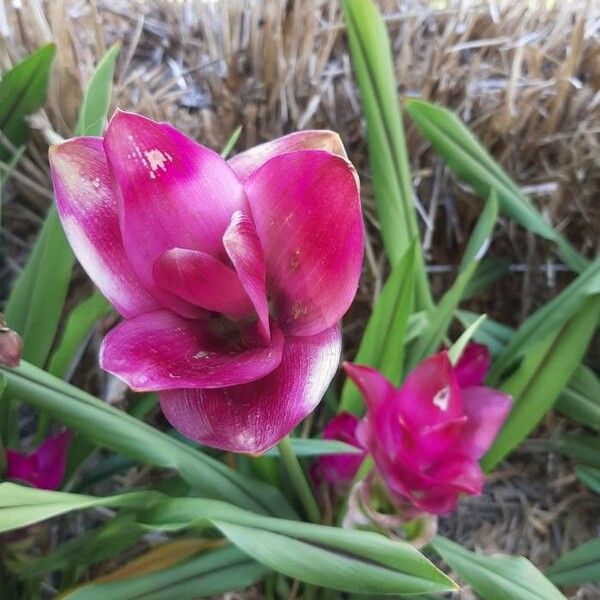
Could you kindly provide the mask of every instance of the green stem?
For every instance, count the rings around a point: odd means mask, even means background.
[[[320,512],[316,501],[311,489],[293,449],[292,444],[289,437],[285,437],[278,446],[282,462],[289,476],[293,486],[303,506],[310,521],[316,523],[320,523]]]

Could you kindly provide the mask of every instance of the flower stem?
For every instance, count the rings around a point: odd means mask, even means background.
[[[318,506],[314,496],[293,448],[289,437],[285,437],[278,446],[282,462],[289,476],[293,486],[303,506],[310,521],[315,523],[319,523],[321,519]]]

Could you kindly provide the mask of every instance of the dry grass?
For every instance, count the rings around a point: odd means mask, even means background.
[[[43,132],[50,127],[66,137],[72,129],[84,86],[99,57],[113,41],[123,40],[113,104],[171,122],[206,144],[219,149],[237,125],[244,125],[240,149],[296,129],[326,127],[339,131],[362,177],[365,212],[369,221],[370,243],[359,299],[344,325],[349,354],[356,345],[369,308],[385,277],[385,262],[378,236],[365,153],[364,128],[337,0],[249,0],[172,2],[121,0],[64,1],[0,0],[0,68],[6,68],[41,44],[54,39],[59,47],[46,115],[34,121],[39,131],[18,171],[23,175],[5,197],[2,234],[7,256],[3,292],[27,255],[47,202]],[[561,229],[580,250],[590,256],[598,254],[600,220],[600,3],[590,0],[559,1],[550,7],[543,1],[380,0],[393,43],[400,94],[421,95],[456,110],[520,185],[524,186],[550,222]],[[571,466],[557,457],[524,451],[501,470],[486,496],[469,501],[442,527],[470,547],[524,553],[544,567],[562,552],[598,532],[598,501],[573,479]],[[418,198],[423,210],[424,240],[437,293],[447,285],[481,203],[451,177],[410,124],[408,136]],[[545,244],[503,221],[491,250],[515,262],[515,271],[478,300],[477,307],[506,322],[515,323],[549,297],[569,277],[554,260]],[[551,416],[538,435],[547,436],[562,423]],[[577,599],[597,597],[600,592],[578,592]]]

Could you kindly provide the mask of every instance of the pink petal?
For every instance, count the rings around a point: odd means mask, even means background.
[[[260,454],[276,444],[316,407],[326,390],[337,368],[341,347],[341,338],[338,325],[316,335],[286,339],[280,366],[264,378],[248,384],[218,389],[187,389],[166,391],[160,394],[161,408],[171,424],[185,436],[202,444],[234,452]]]
[[[450,486],[456,490],[471,495],[479,495],[483,487],[484,480],[484,476],[479,463],[468,457],[458,456],[449,454],[445,460],[438,463],[426,474],[431,481],[429,484],[434,490],[443,490],[444,485]]]
[[[489,349],[485,345],[474,343],[468,344],[454,369],[454,373],[460,387],[477,386],[482,385],[490,367],[491,359]]]
[[[240,180],[244,180],[270,159],[281,154],[302,150],[323,150],[347,158],[341,139],[337,133],[326,130],[306,130],[293,133],[256,146],[236,155],[227,161],[235,172]]]
[[[218,154],[196,143],[170,126],[134,114],[117,111],[109,124],[104,140],[105,153],[120,189],[120,221],[125,250],[133,267],[147,289],[168,307],[173,297],[156,286],[153,277],[154,262],[164,252],[172,248],[200,250],[217,258],[226,258],[221,241],[233,211],[248,206],[242,186],[233,172]]]
[[[491,446],[510,411],[512,403],[512,397],[497,390],[485,387],[470,387],[462,390],[463,409],[468,418],[467,423],[461,432],[462,448],[472,459],[479,460]]]
[[[314,464],[313,474],[317,482],[323,481],[334,486],[351,482],[364,460],[366,452],[359,454],[326,455],[319,458]],[[359,420],[355,415],[343,412],[339,414],[330,421],[323,431],[323,439],[341,441],[360,448],[356,433]]]
[[[155,283],[161,288],[191,303],[209,311],[215,311],[229,316],[235,319],[243,319],[253,313],[253,307],[235,272],[220,261],[201,251],[174,248],[163,253],[155,263],[153,271]]]
[[[429,428],[462,416],[462,410],[460,390],[456,381],[451,364],[446,352],[441,352],[424,360],[408,375],[397,396],[397,410],[410,430],[417,432],[425,431]]]
[[[32,453],[26,456],[9,449],[6,450],[7,466],[5,475],[7,479],[13,479],[25,482],[39,489],[55,490],[59,487],[66,469],[67,450],[73,435],[69,430],[58,435],[48,438]]]
[[[320,150],[305,150],[275,156],[251,175],[245,184],[254,222],[264,251],[267,268],[267,286],[273,300],[275,318],[285,332],[295,335],[312,335],[335,324],[349,307],[356,293],[360,274],[364,247],[363,227],[358,187],[353,174],[353,167],[341,157]]]
[[[254,224],[248,216],[241,211],[237,211],[232,215],[231,222],[224,235],[223,242],[226,251],[237,273],[240,282],[251,301],[258,316],[262,334],[267,340],[269,335],[269,316],[266,289],[266,269],[263,251]]]
[[[361,392],[365,400],[368,410],[376,412],[380,406],[390,403],[396,392],[394,386],[377,370],[368,366],[358,365],[348,362],[344,362],[343,367],[349,378],[354,382]]]
[[[66,235],[75,254],[85,270],[100,290],[122,315],[129,317],[158,308],[158,304],[145,290],[126,256],[122,241],[117,211],[117,193],[116,185],[110,173],[100,138],[79,137],[50,148],[49,158],[58,212]]]
[[[123,322],[109,332],[103,342],[100,353],[100,363],[103,368],[125,381],[132,389],[142,391],[173,389],[188,387],[216,387],[236,385],[255,380],[273,371],[280,363],[284,337],[276,327],[272,327],[271,344],[265,347],[243,349],[231,333],[219,336],[219,321],[187,320],[166,311],[154,311]]]

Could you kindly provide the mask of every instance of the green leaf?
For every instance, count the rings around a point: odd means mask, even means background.
[[[121,47],[121,43],[117,41],[107,52],[98,64],[94,73],[89,82],[82,105],[77,124],[74,131],[75,136],[98,136],[102,135],[106,118],[108,113],[116,63]]]
[[[513,407],[499,434],[491,448],[481,461],[482,467],[487,473],[531,432],[554,403],[577,369],[584,355],[590,340],[594,333],[600,314],[600,296],[591,296],[583,304],[580,310],[560,327],[555,333],[531,348],[519,367],[501,386],[502,390],[513,396]]]
[[[434,147],[457,177],[467,182],[483,197],[488,197],[492,189],[496,189],[502,213],[513,219],[527,229],[557,244],[559,255],[572,269],[579,272],[585,268],[587,262],[569,243],[565,238],[548,224],[515,183],[495,161],[464,124],[449,110],[419,99],[406,99],[406,110],[423,135]]]
[[[508,344],[494,362],[487,379],[490,385],[495,385],[500,381],[502,374],[512,367],[522,357],[527,355],[532,347],[542,342],[549,336],[554,334],[557,328],[572,317],[581,307],[588,296],[600,293],[600,257],[598,257],[568,286],[552,300],[527,318],[511,338]]]
[[[496,190],[492,189],[488,199],[470,237],[459,268],[460,272],[464,270],[473,262],[479,262],[485,254],[489,246],[492,234],[498,215],[498,202]]]
[[[558,411],[580,424],[600,432],[600,380],[596,374],[590,369],[583,365],[579,365],[569,384],[561,394],[555,406]]]
[[[64,596],[64,600],[104,600],[117,597],[121,600],[186,600],[211,597],[246,588],[263,578],[268,571],[266,567],[249,558],[234,546],[209,552],[203,553],[198,556],[169,568],[153,573],[124,580],[104,583],[100,582],[88,584],[73,591]]]
[[[175,531],[191,527],[202,528],[217,528],[242,550],[266,566],[286,575],[314,584],[352,592],[408,594],[454,590],[454,583],[411,545],[402,541],[394,541],[375,533],[349,530],[261,516],[218,501],[195,498],[169,498],[157,492],[140,492],[101,498],[45,491],[6,483],[0,485],[0,531],[8,531],[71,511],[98,506],[125,507],[139,511],[146,503],[147,509],[137,516],[137,521],[152,529]]]
[[[591,467],[587,466],[576,466],[575,472],[580,481],[597,494],[600,494],[600,468]]]
[[[416,248],[414,242],[399,261],[388,278],[376,303],[365,330],[354,363],[375,367],[380,371],[395,385],[399,384],[401,379],[405,343],[409,317],[412,311],[414,291]],[[346,411],[358,414],[364,413],[364,405],[361,394],[353,382],[347,377],[342,390],[339,412]]]
[[[69,315],[60,341],[50,360],[48,370],[51,374],[64,379],[73,366],[73,364],[98,320],[111,312],[111,306],[101,294],[96,292],[77,305]]]
[[[177,469],[184,480],[206,497],[223,499],[252,510],[287,516],[295,515],[279,491],[272,487],[244,476],[224,464],[165,434],[63,381],[23,361],[18,368],[3,371],[6,378],[10,394],[44,411],[94,442],[135,460],[160,467]]]
[[[17,572],[21,578],[37,578],[54,571],[73,572],[68,584],[71,584],[81,576],[88,567],[113,557],[137,543],[138,539],[147,531],[144,527],[134,521],[132,515],[119,515],[98,528],[89,530],[64,543],[48,554],[32,561],[25,562]],[[60,579],[64,588],[64,579]]]
[[[361,454],[362,450],[354,446],[335,440],[316,439],[294,438],[289,438],[296,457],[308,457],[328,455],[347,454]],[[278,447],[273,447],[262,456],[279,457],[280,453]]]
[[[471,262],[458,276],[453,284],[446,292],[433,312],[429,316],[429,321],[423,332],[408,350],[405,369],[406,373],[412,371],[418,363],[438,350],[454,317],[458,305],[462,297],[465,288],[472,276],[477,266],[477,262]]]
[[[238,141],[243,129],[242,125],[239,125],[233,132],[223,148],[220,153],[221,157],[226,158],[228,157],[235,147]]]
[[[360,92],[367,125],[368,152],[375,197],[375,201],[385,249],[391,264],[395,266],[407,250],[412,240],[419,240],[419,231],[414,207],[412,181],[399,102],[389,36],[384,23],[372,0],[352,1],[344,0],[343,5],[353,66]],[[423,255],[419,252],[417,256],[416,275],[416,310],[432,308],[433,304],[425,270]]]
[[[40,48],[12,69],[4,74],[0,82],[0,129],[14,146],[20,146],[26,141],[29,129],[24,118],[36,111],[45,103],[52,64],[56,49],[55,44],[49,44]],[[8,150],[0,145],[0,160],[5,161],[10,155]]]
[[[510,261],[503,258],[491,257],[493,258],[484,258],[479,264],[471,280],[463,292],[462,300],[467,300],[476,296],[481,292],[486,289],[493,283],[508,273],[510,265]]]
[[[451,362],[454,366],[459,361],[467,345],[473,337],[478,329],[488,316],[483,313],[478,319],[468,326],[455,343],[450,348],[448,351],[448,355]]]
[[[551,581],[557,585],[578,585],[593,582],[600,582],[600,538],[595,538],[566,553],[561,557],[546,570],[546,575]]]
[[[23,358],[37,366],[44,366],[55,338],[60,321],[74,263],[74,257],[63,231],[55,207],[52,205],[25,268],[17,280],[8,300],[6,310],[6,319],[10,326],[22,334],[24,345]],[[108,108],[116,59],[120,46],[117,44],[111,48],[100,62],[90,81],[81,109],[80,116],[75,135],[83,135],[85,127],[90,135],[101,133]]]
[[[504,349],[514,334],[514,330],[510,327],[487,318],[479,327],[473,336],[474,340],[489,347],[492,357],[497,357]],[[479,314],[463,310],[457,310],[456,315],[457,319],[461,322],[464,327],[468,327],[481,317]]]
[[[567,434],[555,439],[551,443],[551,448],[556,451],[562,453],[580,464],[600,469],[600,437],[587,436],[576,434]]]
[[[526,558],[500,555],[484,556],[469,551],[448,539],[436,536],[430,545],[443,558],[446,563],[464,579],[483,600],[566,600],[563,594],[530,562]]]

